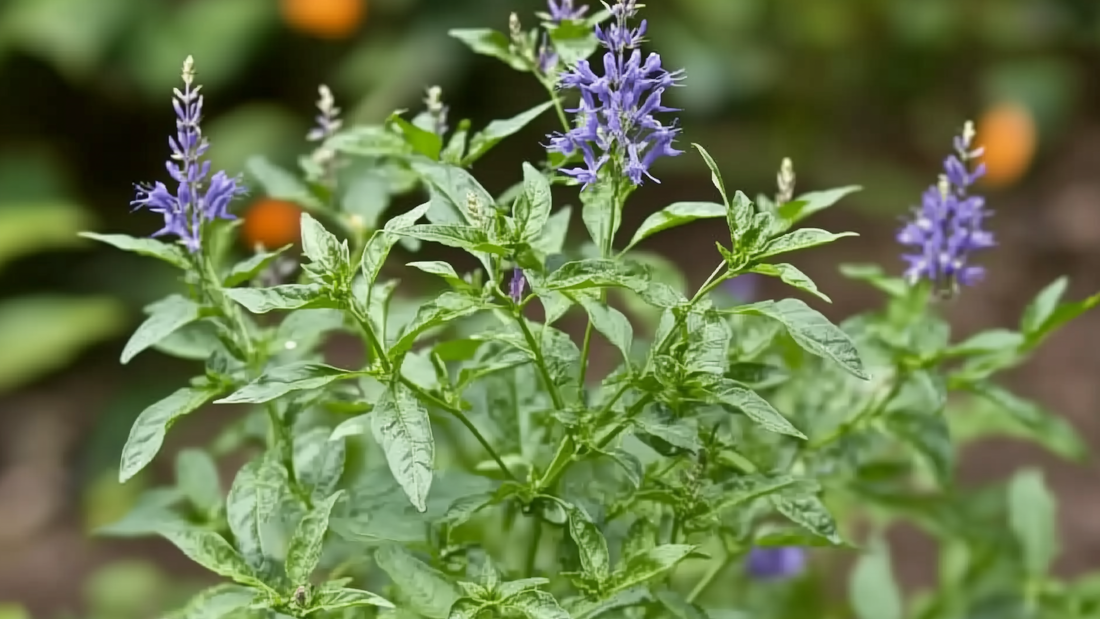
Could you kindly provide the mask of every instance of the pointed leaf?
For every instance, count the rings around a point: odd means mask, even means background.
[[[523,167],[523,195],[517,202],[513,215],[522,229],[522,238],[528,241],[538,239],[541,235],[550,215],[552,206],[551,188],[549,182],[544,175],[528,163],[524,162]]]
[[[215,402],[219,404],[252,403],[266,403],[292,392],[319,389],[333,382],[358,377],[358,373],[318,363],[300,362],[272,369],[237,391]]]
[[[814,228],[801,228],[768,241],[765,245],[753,254],[753,260],[760,260],[780,254],[813,247],[830,243],[841,238],[859,236],[855,232],[834,233]]]
[[[134,423],[122,452],[119,479],[120,483],[124,483],[145,467],[154,457],[162,445],[167,431],[177,419],[192,412],[215,397],[220,393],[220,389],[208,386],[183,388],[148,407],[140,414]]]
[[[264,587],[257,579],[253,571],[240,555],[223,537],[211,530],[189,527],[167,529],[161,532],[162,536],[172,543],[190,559],[210,571],[243,584]]]
[[[349,250],[346,242],[341,242],[308,213],[303,212],[300,219],[301,237],[303,254],[315,265],[327,274],[335,275],[346,274],[349,270]]]
[[[253,279],[269,266],[282,254],[293,245],[286,245],[273,251],[260,251],[233,266],[223,279],[222,285],[227,288],[231,288],[247,282]]]
[[[844,541],[838,534],[834,519],[820,500],[816,495],[805,493],[793,493],[789,495],[773,495],[769,498],[778,511],[793,522],[801,526],[810,532],[829,541],[835,545],[843,545]]]
[[[541,286],[548,290],[574,290],[588,288],[613,287],[622,287],[641,292],[647,288],[648,280],[644,271],[614,260],[604,259],[589,259],[567,262],[548,276]]]
[[[714,402],[732,407],[740,411],[764,429],[773,432],[806,440],[807,437],[778,412],[769,402],[750,389],[744,388],[729,380],[720,380],[715,388],[709,394]]]
[[[756,273],[778,278],[785,283],[793,287],[813,295],[828,303],[832,302],[830,298],[819,290],[815,282],[800,270],[788,263],[780,263],[776,264],[760,264],[751,268],[750,272]]]
[[[343,494],[343,489],[328,497],[303,516],[288,544],[285,562],[286,573],[291,583],[298,585],[308,583],[311,575],[319,563],[325,535],[328,530],[330,516],[333,508]]]
[[[830,207],[847,195],[862,190],[861,186],[848,186],[839,188],[808,193],[798,196],[795,200],[779,206],[778,213],[780,218],[792,225],[806,218],[815,213]]]
[[[776,320],[783,325],[796,343],[804,349],[816,355],[831,359],[847,371],[857,377],[865,380],[869,379],[857,350],[851,338],[821,314],[798,299],[784,299],[777,302],[766,301],[735,307],[728,311],[737,314],[750,314],[764,316]]]
[[[900,591],[894,577],[888,546],[877,538],[870,546],[870,552],[864,553],[854,567],[849,582],[849,595],[853,609],[858,619],[904,619],[904,609]]]
[[[448,32],[449,36],[457,39],[464,43],[474,52],[478,54],[494,57],[508,64],[512,69],[523,72],[531,71],[530,63],[511,51],[509,38],[503,33],[487,28],[474,28],[470,29],[453,29]]]
[[[468,166],[477,161],[502,140],[518,132],[542,114],[552,106],[553,102],[547,102],[538,105],[509,119],[491,121],[483,130],[474,134],[470,140],[468,152],[462,159],[462,166]]]
[[[610,574],[610,558],[606,539],[586,512],[581,507],[574,505],[566,505],[569,525],[569,534],[577,547],[583,571],[586,576],[598,583],[606,582]]]
[[[372,433],[376,441],[382,448],[391,472],[413,505],[420,512],[426,511],[428,494],[432,479],[435,446],[428,411],[407,388],[399,384],[387,390],[370,415]]]
[[[624,590],[646,582],[669,571],[693,552],[696,547],[692,545],[680,544],[668,544],[649,549],[639,554],[628,557],[612,576],[612,591]]]
[[[1045,483],[1042,472],[1035,469],[1026,469],[1015,474],[1008,486],[1008,498],[1009,524],[1022,549],[1025,568],[1030,576],[1037,579],[1045,577],[1059,550],[1055,500]]]
[[[710,155],[700,144],[692,143],[692,145],[700,154],[711,173],[711,179],[712,183],[719,192],[725,205],[730,203],[718,166]]]
[[[340,439],[330,439],[333,432],[328,427],[316,427],[305,433],[294,434],[293,467],[300,485],[309,490],[314,501],[320,501],[334,493],[343,475],[346,457],[346,442]]]
[[[314,284],[288,284],[267,288],[230,288],[222,290],[225,295],[254,314],[263,314],[271,311],[326,308],[339,309],[342,305],[327,294],[324,287]]]
[[[132,335],[121,353],[121,363],[126,364],[136,355],[161,341],[179,329],[199,319],[202,311],[201,307],[183,296],[174,294],[150,305],[147,309],[149,316]]]
[[[204,513],[209,513],[220,505],[222,499],[220,481],[216,464],[211,456],[204,451],[196,449],[184,449],[177,454],[176,463],[176,476],[177,486],[185,495],[194,507]]]
[[[450,582],[445,575],[417,559],[402,547],[392,544],[380,547],[374,554],[377,565],[387,574],[398,589],[411,610],[430,619],[447,619],[450,609],[460,595],[457,587]]]
[[[90,232],[80,232],[79,236],[104,243],[119,249],[144,256],[156,258],[184,270],[191,268],[192,264],[186,253],[178,245],[172,245],[150,238],[142,238],[121,234],[101,234]]]
[[[654,213],[645,219],[623,251],[627,251],[643,240],[659,232],[695,221],[699,219],[722,217],[726,215],[727,209],[725,205],[712,202],[676,202]]]
[[[259,574],[265,574],[269,569],[269,563],[263,545],[261,533],[263,526],[271,520],[278,510],[283,489],[287,482],[285,470],[275,460],[273,455],[255,459],[245,464],[237,473],[226,500],[226,515],[228,524],[236,545],[246,562]]]
[[[632,325],[627,317],[620,311],[598,300],[585,296],[578,295],[575,300],[584,308],[594,328],[620,351],[626,364],[630,364],[630,350],[634,338]]]
[[[388,609],[393,609],[394,605],[383,597],[365,590],[349,588],[340,588],[329,590],[321,590],[313,601],[313,605],[305,614],[324,611],[334,611],[342,609],[366,606],[373,606]]]
[[[375,232],[368,241],[361,259],[360,268],[367,283],[373,287],[379,276],[382,267],[392,248],[399,238],[399,232],[412,226],[429,211],[432,203],[426,202],[410,210],[387,221],[383,229]]]
[[[507,611],[511,611],[529,619],[570,619],[570,615],[558,603],[554,596],[548,592],[530,589],[518,593],[503,600],[500,606]]]

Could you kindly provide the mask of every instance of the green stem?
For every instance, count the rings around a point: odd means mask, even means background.
[[[491,457],[506,476],[513,481],[519,481],[506,465],[485,437],[465,414],[463,411],[439,398],[403,376],[398,379],[404,385],[426,404],[432,405],[445,411],[460,421],[471,433]]]
[[[525,564],[525,569],[524,573],[525,577],[534,577],[543,531],[541,520],[537,518],[531,519],[534,529],[533,534],[528,546]]]
[[[535,364],[544,382],[555,407],[559,411],[565,409],[565,404],[557,385],[553,381],[545,362],[541,347],[535,339],[524,317],[520,313],[513,312],[513,316],[522,331],[526,341],[531,350],[535,358]]]
[[[374,351],[383,369],[387,374],[392,372],[393,368],[384,349],[374,331],[368,317],[360,312],[353,299],[348,299],[348,306],[351,313],[358,323],[366,338],[369,348]]]
[[[569,131],[571,127],[564,110],[562,102],[553,84],[543,76],[537,75],[538,79],[550,97],[559,120],[561,122],[564,131]]]
[[[576,445],[571,435],[567,435],[559,445],[558,449],[546,471],[536,485],[536,490],[539,491],[547,488],[553,485],[568,466],[576,452]]]

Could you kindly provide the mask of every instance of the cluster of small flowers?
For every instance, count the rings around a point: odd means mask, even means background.
[[[983,149],[972,144],[975,135],[974,124],[967,122],[962,133],[954,139],[956,153],[946,158],[939,183],[930,187],[922,196],[922,204],[899,232],[896,239],[903,245],[913,249],[902,257],[909,264],[904,276],[912,283],[927,278],[939,291],[954,292],[959,285],[970,286],[981,280],[985,272],[984,268],[969,263],[971,253],[994,246],[993,234],[982,227],[985,219],[989,216],[983,196],[969,195],[969,189],[985,172],[985,164],[979,164],[971,170],[970,163],[983,155]]]

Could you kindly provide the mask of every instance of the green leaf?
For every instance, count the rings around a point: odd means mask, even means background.
[[[791,226],[813,214],[830,207],[847,195],[862,190],[861,186],[849,186],[833,189],[806,193],[785,204],[779,206],[777,215]]]
[[[443,292],[435,300],[420,307],[415,316],[402,330],[398,339],[393,345],[389,352],[391,359],[395,359],[409,351],[420,335],[429,329],[450,323],[487,307],[481,301],[462,294],[451,292]]]
[[[348,265],[350,260],[347,242],[340,242],[333,234],[329,232],[315,219],[307,213],[303,212],[300,219],[302,247],[304,255],[323,272],[337,281],[350,270]]]
[[[947,351],[949,355],[958,356],[999,353],[1013,353],[1025,343],[1024,335],[1014,331],[1003,329],[990,329],[976,334],[961,343],[951,346]]]
[[[577,547],[584,575],[598,583],[604,583],[610,576],[610,557],[606,539],[584,509],[576,505],[564,504],[567,513],[569,534]]]
[[[695,426],[682,419],[677,418],[667,413],[660,407],[646,407],[642,413],[633,419],[633,423],[638,431],[661,440],[674,447],[692,453],[698,453],[702,446],[698,438]],[[663,451],[661,455],[672,455]]]
[[[560,66],[571,67],[581,60],[586,59],[599,47],[599,41],[594,35],[591,18],[584,20],[564,20],[556,24],[546,22],[542,24],[549,35],[553,51],[559,56]]]
[[[461,289],[469,286],[456,272],[453,266],[448,263],[440,261],[421,261],[408,263],[407,262],[406,266],[415,268],[423,272],[439,276],[454,288]]]
[[[247,160],[245,167],[246,173],[257,181],[267,196],[276,199],[295,203],[308,208],[321,209],[325,206],[298,177],[261,156],[253,156]]]
[[[1050,334],[1097,305],[1100,301],[1100,292],[1079,301],[1064,303],[1056,306],[1054,310],[1048,313],[1043,305],[1047,300],[1042,294],[1029,308],[1029,312],[1025,312],[1025,321],[1024,332],[1027,340],[1026,349],[1031,351],[1044,341]],[[1043,317],[1041,323],[1037,318]]]
[[[479,222],[477,217],[472,217],[469,211],[471,201],[476,202],[487,212],[494,204],[493,197],[470,173],[462,168],[439,162],[413,161],[410,166],[432,190],[431,206],[426,214],[429,221],[438,224],[456,224],[475,225]]]
[[[630,364],[630,349],[634,338],[632,325],[627,317],[620,311],[598,300],[578,294],[575,299],[585,310],[594,328],[611,342],[621,353],[625,363]]]
[[[273,251],[260,251],[252,256],[234,265],[223,279],[222,285],[227,288],[231,288],[247,282],[253,279],[272,264],[280,255],[294,245],[287,245]]]
[[[476,227],[466,225],[444,224],[419,224],[402,230],[399,234],[425,241],[437,243],[447,246],[463,249],[470,252],[485,252],[506,255],[510,253],[507,249],[493,242],[486,231]]]
[[[874,264],[841,264],[839,268],[841,274],[850,279],[865,282],[884,292],[893,298],[906,298],[910,291],[910,287],[903,279],[887,276],[881,266]]]
[[[841,238],[859,236],[855,232],[832,233],[825,230],[813,228],[801,228],[768,241],[765,245],[753,254],[753,260],[762,260],[780,254],[804,249],[831,243]]]
[[[1068,287],[1069,281],[1068,277],[1061,276],[1042,289],[1026,308],[1021,319],[1021,331],[1026,334],[1038,332],[1048,320],[1052,317]]]
[[[339,309],[342,304],[328,295],[324,287],[314,284],[287,284],[268,288],[230,288],[222,290],[225,295],[254,314],[262,314],[279,310],[318,309]]]
[[[168,429],[181,417],[192,412],[219,394],[221,390],[212,386],[182,388],[145,409],[134,422],[122,453],[119,477],[120,483],[124,483],[145,467],[153,458],[160,449]]]
[[[372,286],[377,280],[383,265],[390,251],[399,238],[399,232],[412,226],[429,211],[432,203],[426,202],[410,210],[387,221],[383,229],[374,233],[368,241],[362,256],[360,267],[366,282]]]
[[[147,309],[149,316],[132,335],[123,349],[120,360],[122,364],[126,364],[136,355],[154,345],[182,327],[199,319],[202,311],[201,307],[183,296],[174,294],[150,305]]]
[[[1026,469],[1016,473],[1008,484],[1008,512],[1010,528],[1019,542],[1023,553],[1024,565],[1031,578],[1040,579],[1045,577],[1059,551],[1055,500],[1045,483],[1042,472],[1035,469]]]
[[[550,216],[539,238],[531,242],[532,248],[546,256],[561,253],[563,249],[568,232],[572,213],[572,207],[566,206],[560,208]]]
[[[730,204],[722,178],[718,167],[711,155],[700,145],[696,143],[691,144],[700,154],[711,173],[711,179],[712,183],[719,192],[722,198],[724,204]]]
[[[469,143],[468,153],[461,160],[461,166],[468,166],[475,162],[483,156],[499,142],[521,130],[551,107],[553,103],[547,102],[538,105],[509,119],[492,121],[481,131],[473,135]]]
[[[852,375],[865,380],[870,378],[866,372],[857,350],[851,338],[821,314],[798,299],[783,299],[777,302],[771,300],[731,308],[730,313],[757,315],[771,318],[782,324],[796,343],[805,350],[816,355],[833,360]]]
[[[226,500],[226,513],[228,525],[238,549],[247,563],[259,574],[266,574],[270,565],[263,547],[262,529],[277,513],[287,478],[285,469],[277,462],[273,451],[266,456],[249,461],[237,473]]]
[[[503,610],[517,613],[529,619],[570,619],[570,614],[562,608],[551,593],[532,589],[520,592],[503,600],[501,606]]]
[[[765,430],[805,440],[807,437],[778,412],[769,402],[750,389],[739,386],[732,381],[721,380],[710,394],[715,402],[732,407],[740,411]]]
[[[888,546],[881,540],[876,538],[869,546],[869,551],[863,554],[852,570],[849,582],[849,597],[854,611],[858,619],[901,619],[905,616],[902,597],[894,577]]]
[[[617,230],[617,223],[622,219],[616,215],[616,209],[621,208],[615,204],[615,188],[609,180],[600,180],[579,193],[582,204],[582,220],[594,244],[598,247],[603,248],[608,239],[613,239]]]
[[[401,117],[396,111],[387,121],[394,125],[403,136],[405,140],[414,151],[433,160],[439,160],[443,144],[442,137],[436,133],[419,127]]]
[[[832,302],[830,298],[819,290],[815,282],[800,270],[788,263],[780,263],[776,264],[762,264],[756,265],[749,270],[750,272],[778,278],[785,283],[793,287],[813,295],[828,303]]]
[[[81,232],[78,236],[102,242],[122,250],[149,257],[153,257],[185,270],[191,268],[191,262],[183,250],[178,246],[169,244],[150,238],[139,238],[121,234],[101,234],[90,232]]]
[[[389,609],[395,608],[393,604],[384,598],[368,591],[350,588],[338,588],[334,589],[323,590],[318,593],[313,601],[313,606],[305,613],[306,615],[322,611],[334,611],[342,609],[366,606],[374,606]]]
[[[781,493],[790,493],[807,494],[818,490],[818,484],[811,480],[797,478],[789,475],[772,475],[752,474],[737,477],[721,484],[721,494],[719,500],[715,506],[713,511],[718,512],[735,507],[749,504],[756,500]]]
[[[206,589],[193,596],[182,609],[173,612],[165,615],[165,619],[222,619],[226,617],[235,617],[234,613],[249,608],[256,597],[256,591],[251,588],[233,584],[220,584]]]
[[[776,494],[769,497],[776,509],[791,521],[801,526],[810,532],[836,545],[844,545],[843,539],[839,536],[834,519],[822,502],[816,495],[807,493]]]
[[[659,232],[676,227],[701,219],[722,217],[726,215],[727,207],[722,204],[711,202],[676,202],[652,214],[644,220],[626,247],[623,252],[627,251],[643,240]]]
[[[929,462],[939,484],[944,487],[950,484],[954,468],[955,452],[944,411],[947,400],[946,388],[941,378],[926,371],[919,371],[911,374],[907,377],[898,395],[887,408],[887,426],[900,438],[911,446]]]
[[[729,207],[726,214],[727,224],[730,234],[732,252],[740,257],[749,252],[756,244],[759,231],[754,231],[754,219],[756,215],[755,207],[749,198],[742,191],[736,191],[732,201],[728,201]]]
[[[161,532],[162,536],[175,545],[188,558],[210,571],[239,583],[260,587],[266,587],[256,577],[252,570],[242,557],[223,537],[211,530],[188,527],[186,528],[170,528]]]
[[[395,544],[381,546],[375,553],[375,562],[390,578],[401,594],[410,609],[430,619],[447,619],[451,607],[460,596],[457,587],[450,582],[445,575],[417,559],[405,549]]]
[[[464,43],[475,53],[493,57],[503,61],[516,71],[527,72],[531,70],[530,63],[511,51],[510,40],[506,34],[488,28],[477,28],[475,29],[453,29],[448,32],[449,36],[457,39]]]
[[[428,411],[404,385],[397,384],[388,389],[371,413],[371,430],[376,442],[381,446],[392,474],[413,505],[420,513],[427,509],[427,497],[430,489],[435,452],[435,447]]]
[[[609,287],[624,287],[640,293],[648,287],[648,281],[645,272],[640,269],[614,260],[604,259],[588,259],[568,262],[549,275],[542,285],[544,289],[557,291]]]
[[[209,513],[220,505],[222,499],[220,480],[216,464],[210,455],[204,451],[196,449],[184,449],[177,454],[176,463],[176,479],[178,487],[195,507],[205,513]]]
[[[513,215],[522,227],[522,238],[526,240],[534,240],[540,238],[550,216],[552,205],[552,200],[550,183],[542,173],[528,163],[523,162],[523,195],[517,202]]]
[[[185,498],[178,488],[157,488],[141,494],[126,515],[119,520],[94,530],[93,534],[97,536],[126,538],[133,537],[144,537],[157,534],[165,528],[187,524],[186,520],[175,508]]]
[[[696,547],[692,545],[680,544],[665,544],[647,550],[641,553],[628,557],[616,571],[612,577],[611,591],[620,591],[648,581],[669,571],[693,552]]]
[[[216,401],[219,404],[254,403],[266,403],[292,392],[319,389],[335,381],[357,377],[359,374],[324,364],[307,362],[299,362],[269,370],[259,377],[230,395]]]
[[[1089,449],[1069,423],[1060,417],[1044,410],[1036,404],[1020,397],[997,385],[990,383],[978,383],[967,387],[971,392],[984,398],[996,406],[1030,434],[1066,446],[1062,449],[1068,456],[1079,459],[1086,457]]]
[[[294,434],[293,467],[300,485],[309,490],[314,501],[320,501],[334,493],[344,472],[347,449],[344,441],[338,438],[330,439],[332,432],[328,427],[316,427],[304,433]]]
[[[339,490],[315,506],[303,516],[288,544],[285,562],[286,575],[294,585],[306,584],[319,563],[325,535],[328,530],[330,516],[335,503],[343,496],[344,490]]]

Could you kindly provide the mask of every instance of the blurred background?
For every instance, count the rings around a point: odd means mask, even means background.
[[[75,232],[85,229],[146,235],[160,226],[155,215],[129,213],[134,183],[162,179],[174,120],[169,100],[184,56],[193,54],[206,97],[206,124],[215,167],[242,173],[246,158],[259,152],[292,169],[305,151],[319,83],[330,85],[349,122],[380,122],[395,108],[419,109],[426,86],[441,85],[453,119],[471,118],[476,126],[526,110],[544,97],[538,83],[493,59],[474,55],[445,34],[452,27],[492,27],[505,32],[510,11],[532,26],[539,0],[0,0],[0,618],[20,617],[3,602],[21,602],[38,617],[89,616],[117,619],[150,616],[150,600],[169,603],[202,575],[165,542],[92,540],[87,532],[126,514],[140,490],[172,477],[172,451],[211,435],[227,421],[216,409],[192,416],[170,435],[167,451],[137,480],[117,485],[118,455],[135,415],[188,377],[193,365],[150,352],[127,367],[118,366],[119,351],[147,304],[177,284],[158,264],[78,240]],[[866,188],[814,222],[831,230],[858,230],[862,236],[812,253],[799,264],[836,302],[823,310],[836,320],[879,303],[876,294],[835,275],[839,261],[879,262],[900,272],[893,236],[898,220],[934,179],[965,119],[976,121],[990,171],[984,184],[1000,245],[984,257],[990,279],[945,306],[961,336],[989,326],[1013,326],[1027,300],[1060,272],[1071,276],[1071,297],[1100,290],[1100,5],[1089,0],[653,0],[648,8],[650,47],[662,54],[666,67],[685,67],[686,83],[665,98],[682,111],[683,142],[701,141],[722,165],[726,182],[751,194],[773,193],[780,158],[792,157],[801,191],[858,183]],[[1092,445],[1100,442],[1100,315],[1093,313],[1070,325],[1012,378],[1018,391],[1066,414]],[[963,480],[998,480],[1023,463],[1043,463],[1062,500],[1066,574],[1100,565],[1100,476],[1095,465],[1071,466],[1007,441],[977,445],[964,461]],[[633,196],[624,230],[671,201],[715,198],[700,160],[688,155],[660,163],[658,179]],[[494,192],[517,179],[519,159],[536,160],[556,120],[548,113],[476,165],[475,174]],[[677,262],[696,284],[714,265],[713,243],[725,233],[702,224],[668,232],[645,247]],[[238,204],[244,248],[259,240],[273,247],[296,235],[296,212],[257,196]],[[914,537],[901,536],[899,572],[909,585],[929,580],[930,552]],[[791,293],[765,283],[761,296]]]

